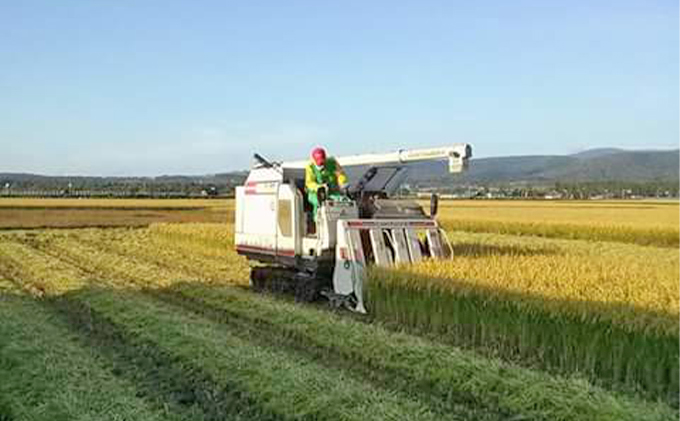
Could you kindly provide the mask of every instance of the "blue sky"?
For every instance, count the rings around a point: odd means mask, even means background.
[[[33,172],[49,174],[123,175],[200,174],[247,168],[253,151],[278,159],[301,159],[318,143],[335,155],[465,142],[473,144],[477,156],[574,153],[590,147],[675,148],[679,140],[678,2],[674,0],[560,1],[188,1],[23,0],[0,2],[0,172]]]

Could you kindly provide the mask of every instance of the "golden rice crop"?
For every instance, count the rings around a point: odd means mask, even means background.
[[[534,238],[521,238],[490,234],[476,234],[453,232],[450,236],[455,255],[452,261],[433,261],[400,269],[408,282],[417,282],[416,287],[448,289],[462,294],[475,289],[483,289],[490,297],[521,293],[522,298],[514,301],[517,306],[538,306],[548,311],[610,321],[632,330],[655,330],[673,334],[677,332],[680,312],[679,293],[680,264],[676,250],[612,243],[596,243]]]
[[[4,277],[13,281],[20,287],[35,295],[53,294],[81,288],[87,284],[87,280],[83,279],[75,269],[58,260],[53,259],[46,255],[30,248],[21,242],[26,240],[26,236],[2,236],[0,240],[0,272]]]
[[[580,372],[595,380],[633,388],[642,387],[654,397],[678,396],[678,292],[679,262],[677,250],[633,245],[453,232],[449,236],[455,251],[452,261],[431,261],[391,270],[372,269],[368,285],[370,310],[374,317],[416,329],[434,332],[457,344],[485,348],[538,365],[568,372]]]
[[[624,226],[636,228],[679,228],[680,224],[678,220],[680,205],[677,201],[561,201],[495,200],[440,201],[440,217],[445,218],[451,218],[470,220],[522,222],[549,224],[553,223],[595,226]]]
[[[452,230],[519,235],[531,235],[552,238],[560,238],[611,241],[668,247],[676,247],[680,244],[679,213],[678,203],[672,202],[572,202],[518,201],[454,201],[443,202],[439,218],[447,230]]]
[[[233,225],[231,224],[188,223],[184,224],[152,224],[149,228],[149,234],[164,237],[172,240],[185,241],[194,241],[217,246],[223,248],[233,249],[234,240]]]

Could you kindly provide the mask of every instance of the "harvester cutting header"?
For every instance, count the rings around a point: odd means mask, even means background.
[[[391,153],[358,155],[334,158],[328,157],[320,147],[313,151],[311,161],[272,163],[256,153],[253,166],[244,185],[236,188],[235,244],[238,252],[253,261],[263,263],[251,269],[252,289],[294,293],[297,300],[312,301],[323,295],[334,305],[343,306],[361,313],[367,312],[362,299],[366,264],[376,264],[382,266],[416,262],[426,258],[450,258],[452,254],[448,239],[436,220],[437,197],[432,197],[429,216],[415,201],[389,199],[406,177],[408,163],[448,160],[449,173],[458,173],[465,170],[472,155],[471,146],[465,143],[445,147],[396,151]],[[345,170],[357,172],[357,178],[347,178]]]

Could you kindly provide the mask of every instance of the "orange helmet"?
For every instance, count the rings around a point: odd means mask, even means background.
[[[320,167],[324,165],[326,160],[326,153],[324,149],[320,147],[317,147],[312,150],[311,156],[316,165]]]

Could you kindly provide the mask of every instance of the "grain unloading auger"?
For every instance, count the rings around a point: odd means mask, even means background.
[[[472,152],[469,144],[457,144],[446,147],[397,151],[384,154],[372,154],[338,157],[337,161],[350,174],[350,185],[346,200],[325,199],[324,190],[319,191],[320,206],[315,219],[304,190],[306,161],[276,163],[268,161],[256,154],[253,166],[244,185],[236,188],[235,242],[238,253],[259,264],[251,269],[251,287],[255,290],[293,293],[298,300],[312,301],[323,295],[334,305],[343,306],[364,314],[363,289],[366,265],[388,266],[411,263],[430,258],[439,259],[450,258],[452,254],[447,237],[435,219],[437,204],[436,196],[432,197],[429,216],[415,201],[389,199],[390,194],[396,190],[404,179],[408,163],[448,160],[449,172],[456,173],[466,169]]]

